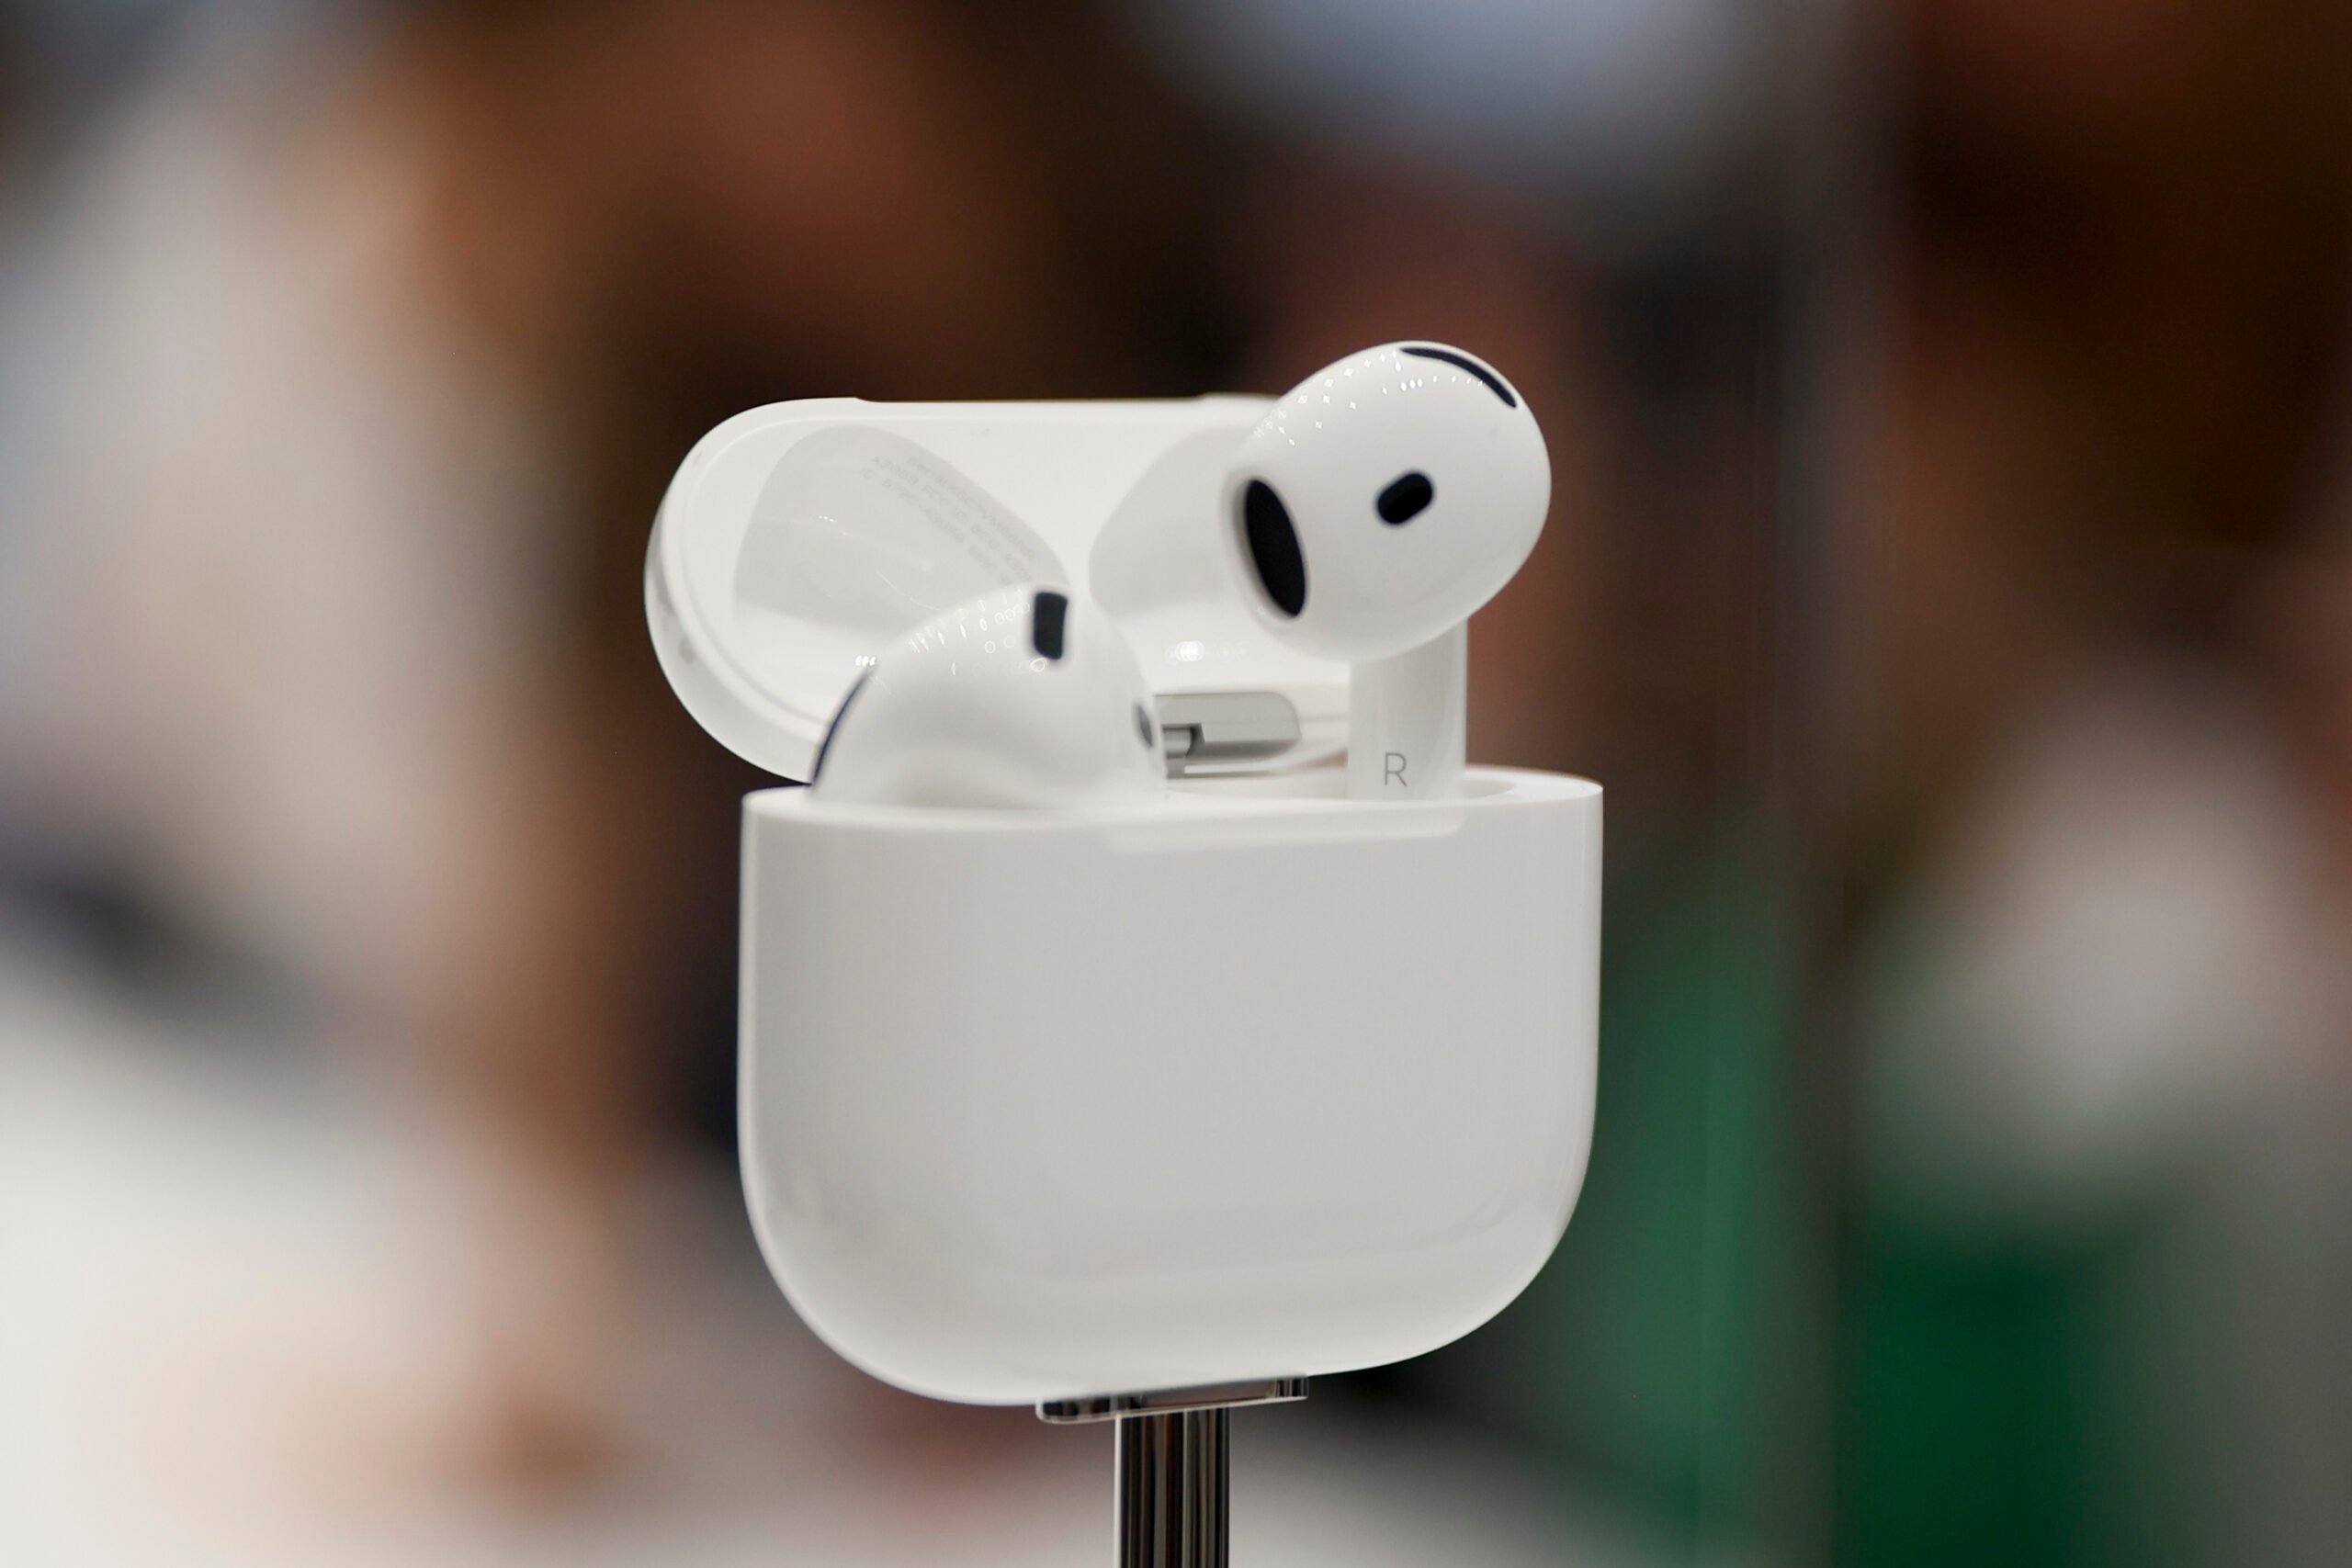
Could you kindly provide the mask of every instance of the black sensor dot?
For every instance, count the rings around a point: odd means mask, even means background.
[[[1048,660],[1057,661],[1064,657],[1069,602],[1067,594],[1046,589],[1037,592],[1033,603],[1032,642],[1036,654]]]
[[[1385,523],[1393,526],[1407,523],[1425,510],[1433,499],[1433,485],[1427,476],[1418,471],[1408,471],[1393,481],[1380,492],[1375,502],[1378,514]]]
[[[1498,373],[1470,356],[1451,350],[1431,346],[1416,345],[1405,347],[1402,352],[1408,355],[1451,364],[1482,380],[1508,407],[1518,408],[1518,400]]]
[[[1286,616],[1296,617],[1306,603],[1306,577],[1300,544],[1287,509],[1276,492],[1261,479],[1251,479],[1246,489],[1242,504],[1244,535],[1252,565],[1269,601]]]

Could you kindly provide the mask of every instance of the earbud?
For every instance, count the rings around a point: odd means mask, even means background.
[[[1140,667],[1119,630],[1099,609],[1062,587],[1024,585],[994,590],[929,619],[879,654],[845,695],[818,751],[809,784],[822,798],[855,802],[1046,809],[1115,803],[1165,793],[1162,739]]]
[[[1456,348],[1405,341],[1360,352],[1320,370],[1282,399],[1241,441],[1225,488],[1223,536],[1244,597],[1272,636],[1301,651],[1352,664],[1348,774],[1351,796],[1402,799],[1458,794],[1464,763],[1467,619],[1510,579],[1529,555],[1543,527],[1550,492],[1549,461],[1537,423],[1514,389],[1488,366]]]

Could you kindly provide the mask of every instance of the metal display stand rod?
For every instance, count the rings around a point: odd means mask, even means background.
[[[1235,1405],[1292,1402],[1306,1397],[1306,1379],[1293,1378],[1149,1393],[1054,1402],[1038,1405],[1040,1419],[1057,1424],[1115,1421],[1116,1561],[1120,1568],[1229,1568],[1229,1414]]]

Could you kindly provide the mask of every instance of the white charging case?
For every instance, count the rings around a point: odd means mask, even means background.
[[[1567,1223],[1589,1157],[1595,1070],[1601,789],[1569,776],[1474,767],[1461,799],[1398,804],[1349,800],[1331,757],[1345,739],[1346,669],[1294,656],[1261,635],[1223,581],[1214,506],[1225,458],[1264,402],[1218,397],[1185,401],[892,406],[841,399],[767,406],[728,420],[689,454],[664,500],[647,562],[648,613],[663,667],[685,705],[719,740],[785,778],[805,778],[832,711],[865,658],[921,618],[1000,581],[1054,579],[1081,586],[1119,619],[1164,705],[1217,693],[1277,694],[1296,715],[1295,741],[1174,781],[1168,800],[1083,815],[853,806],[786,787],[746,797],[741,918],[741,1139],[743,1177],[760,1247],[794,1307],[840,1354],[891,1384],[947,1400],[1036,1403],[1350,1371],[1421,1354],[1477,1327],[1540,1269]]]

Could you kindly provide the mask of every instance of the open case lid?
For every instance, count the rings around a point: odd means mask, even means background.
[[[787,779],[804,780],[842,696],[871,657],[921,620],[996,586],[1029,581],[1066,582],[1088,593],[1119,622],[1166,714],[1170,699],[1200,693],[1277,693],[1297,712],[1298,742],[1253,768],[1288,767],[1330,756],[1345,744],[1347,667],[1295,653],[1266,636],[1230,588],[1216,529],[1218,495],[1233,447],[1269,405],[1264,398],[1220,396],[1184,400],[891,404],[841,398],[772,404],[734,416],[707,434],[684,458],[658,512],[645,572],[649,620],[664,673],[697,722],[741,756]]]

